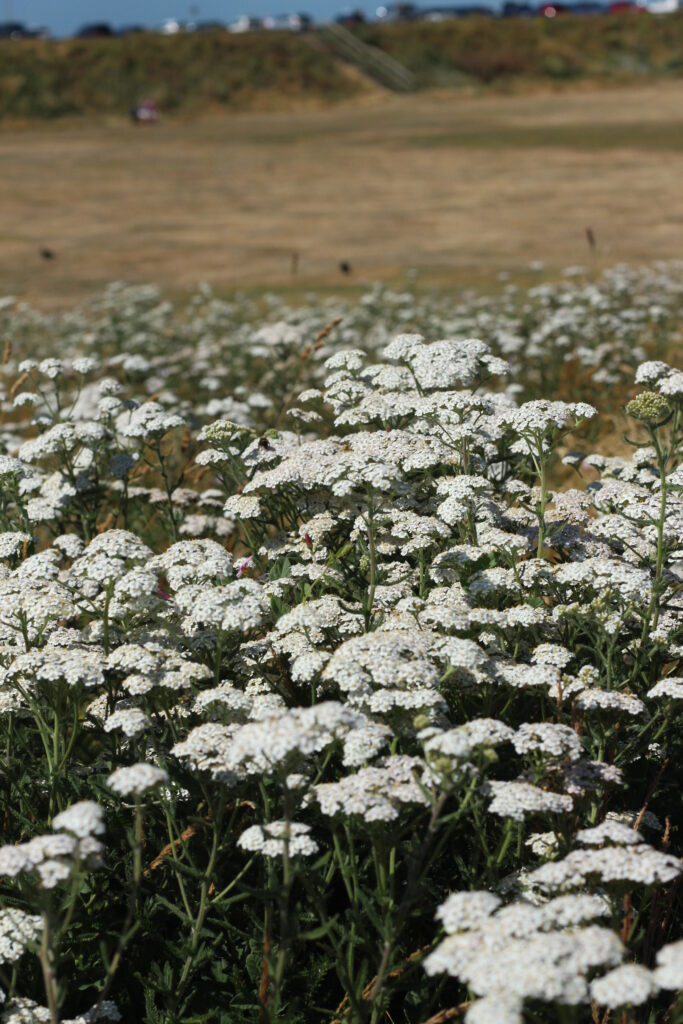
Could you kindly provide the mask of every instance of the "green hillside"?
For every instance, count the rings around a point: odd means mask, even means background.
[[[683,75],[683,13],[658,17],[631,12],[617,15],[591,16],[561,15],[552,20],[543,18],[496,19],[477,17],[434,23],[426,22],[363,26],[355,31],[364,42],[377,46],[403,64],[414,74],[419,86],[457,85],[468,81],[486,83],[509,81],[521,78],[556,80],[588,78],[600,80],[631,80],[650,76]]]
[[[284,33],[253,33],[237,36],[222,32],[166,36],[155,33],[136,34],[120,38],[72,40],[56,42],[11,41],[0,43],[0,117],[52,117],[75,114],[124,112],[146,95],[156,98],[164,112],[197,111],[216,105],[239,109],[252,107],[270,95],[284,102],[310,97],[333,101],[352,95],[359,87],[329,55],[300,36]]]
[[[321,37],[271,33],[230,34],[221,32],[170,37],[148,33],[121,38],[54,42],[8,41],[0,43],[0,118],[53,118],[68,115],[124,113],[144,96],[154,96],[165,113],[192,113],[218,107],[240,110],[311,102],[332,103],[364,91],[364,77],[350,74]],[[354,31],[358,38],[395,58],[412,72],[419,87],[505,84],[520,81],[556,81],[582,79],[615,81],[679,75],[683,72],[683,14],[661,17],[629,14],[600,17],[561,16],[555,19],[493,19],[477,17],[447,22],[362,26]]]

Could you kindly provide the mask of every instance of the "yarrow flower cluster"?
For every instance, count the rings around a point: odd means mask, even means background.
[[[38,875],[40,885],[45,889],[52,889],[71,878],[74,871],[99,867],[104,845],[95,837],[104,831],[102,808],[92,801],[80,801],[53,819],[53,834],[38,835],[26,843],[0,847],[0,875],[11,878],[24,873]]]
[[[680,730],[683,711],[683,373],[658,357],[676,350],[682,268],[661,265],[636,271],[619,267],[598,279],[576,267],[560,284],[444,299],[379,288],[355,300],[288,307],[277,296],[219,298],[202,285],[180,315],[152,289],[113,285],[96,305],[57,319],[0,300],[2,335],[22,342],[21,363],[7,347],[0,390],[0,748],[2,755],[0,981],[6,989],[3,1021],[201,1020],[252,1012],[266,1020],[308,1020],[312,1012],[337,1020],[446,1019],[454,1006],[469,1024],[520,1024],[524,1020],[646,1019],[675,1014],[670,994],[683,987],[683,954],[674,894],[681,875]],[[606,447],[604,422],[625,436],[618,450]],[[59,342],[59,359],[42,350],[52,331]]]

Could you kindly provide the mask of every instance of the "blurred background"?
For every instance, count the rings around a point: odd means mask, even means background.
[[[288,293],[314,288],[346,292],[378,281],[432,285],[481,284],[531,273],[555,274],[576,262],[594,268],[680,258],[683,219],[683,17],[676,0],[551,3],[514,1],[453,6],[404,3],[346,9],[324,0],[290,11],[277,0],[256,0],[248,11],[214,0],[189,5],[166,0],[0,0],[0,157],[2,161],[2,234],[0,238],[1,291],[46,307],[61,307],[95,294],[112,280],[156,283],[170,296],[206,280],[219,290],[276,288]]]

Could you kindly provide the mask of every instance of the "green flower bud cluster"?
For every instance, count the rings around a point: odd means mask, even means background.
[[[646,423],[655,423],[664,420],[671,413],[671,408],[666,397],[656,392],[642,392],[633,399],[626,407],[627,414],[636,419]]]
[[[235,422],[227,420],[219,420],[206,426],[203,431],[203,438],[210,444],[216,446],[227,445],[235,441],[238,437],[255,436],[255,432],[251,429]]]

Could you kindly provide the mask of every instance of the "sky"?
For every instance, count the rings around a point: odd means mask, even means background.
[[[314,0],[194,0],[130,0],[0,0],[0,20],[15,20],[31,25],[45,26],[56,35],[70,34],[86,22],[106,21],[115,26],[130,24],[158,25],[168,18],[232,21],[242,14],[264,15],[282,13],[292,10],[304,11],[319,19],[328,18],[350,7],[359,7],[372,14],[380,0]]]

